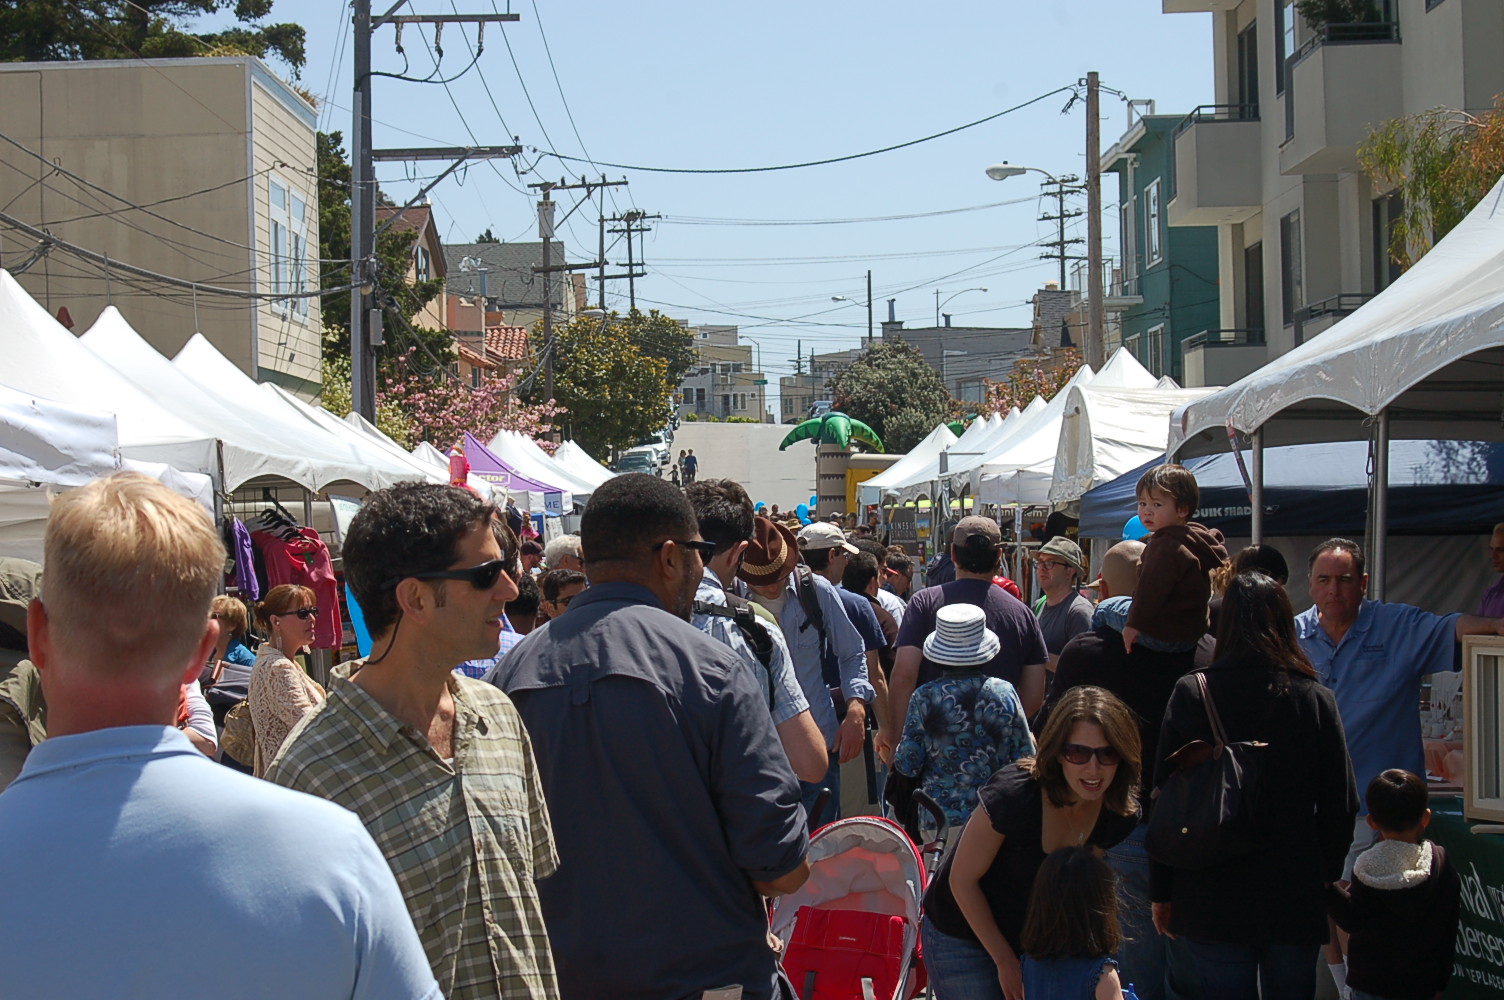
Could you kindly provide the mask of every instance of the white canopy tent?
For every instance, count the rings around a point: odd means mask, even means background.
[[[168,463],[181,470],[218,475],[217,445],[213,438],[160,404],[109,366],[56,321],[8,273],[0,269],[0,358],[0,385],[88,411],[108,407],[115,417],[121,455],[144,461]]]
[[[582,447],[572,440],[568,440],[561,443],[553,456],[554,460],[563,466],[574,475],[590,484],[592,488],[597,487],[616,475],[588,454]]]
[[[319,471],[317,455],[300,448],[288,448],[286,434],[278,438],[278,424],[268,421],[265,413],[234,407],[229,397],[197,381],[154,348],[111,305],[78,340],[129,381],[158,400],[171,400],[176,411],[207,435],[220,439],[224,490],[233,491],[255,477],[280,477],[315,492],[330,475]]]
[[[965,447],[958,446],[951,449],[947,457],[949,472],[947,484],[952,492],[970,491],[975,472],[978,467],[1002,452],[1014,442],[1030,434],[1047,413],[1048,401],[1037,395],[1019,413],[1019,418],[1000,425],[989,425],[987,431],[975,442]],[[1083,368],[1076,377],[1089,377],[1089,369]]]
[[[902,484],[912,472],[922,470],[935,460],[940,452],[957,441],[957,435],[944,423],[939,423],[929,434],[889,467],[858,485],[859,503],[863,506],[880,503],[890,489],[896,493],[898,484]]]
[[[1110,481],[1165,453],[1172,410],[1208,395],[1216,388],[1186,389],[1166,387],[1162,384],[1151,389],[1113,389],[1096,385],[1074,386],[1067,391],[1048,497],[1051,505],[1076,500],[1096,484]]]
[[[1367,438],[1373,442],[1371,565],[1372,597],[1384,599],[1390,438],[1498,441],[1504,436],[1500,420],[1500,372],[1504,367],[1504,183],[1502,179],[1462,222],[1388,288],[1324,332],[1221,391],[1186,406],[1172,417],[1169,451],[1185,458],[1225,448],[1230,431],[1251,436],[1252,533],[1256,543],[1264,538],[1263,448],[1283,444]]]
[[[971,473],[973,491],[981,502],[1008,505],[1046,504],[1049,500],[1062,424],[1072,389],[1080,388],[1154,388],[1158,382],[1127,350],[1119,348],[1095,376],[1086,366],[1053,398],[1026,435],[1015,438]]]
[[[263,392],[275,398],[278,405],[294,411],[336,437],[350,441],[357,447],[364,449],[374,448],[398,463],[412,469],[414,479],[435,482],[448,482],[447,474],[441,478],[433,470],[416,461],[407,451],[384,435],[375,439],[321,407],[308,403],[274,383],[262,383],[258,386]]]
[[[227,404],[245,412],[257,414],[263,426],[290,451],[318,456],[317,490],[323,492],[359,493],[422,478],[420,468],[352,439],[339,437],[260,389],[259,385],[225,357],[199,333],[194,335],[171,362],[189,377],[224,398]]]
[[[1012,428],[1027,420],[1031,412],[1043,406],[1044,402],[1036,398],[1023,411],[1011,412],[1006,419],[996,422],[989,418],[977,417],[955,441],[912,468],[901,481],[890,480],[885,493],[902,501],[909,501],[925,495],[934,501],[955,464],[971,455],[986,453],[983,443],[998,434],[1010,434]]]
[[[518,432],[502,430],[487,445],[490,451],[509,466],[528,479],[572,493],[576,503],[584,505],[596,486],[571,472],[540,448],[533,440]]]

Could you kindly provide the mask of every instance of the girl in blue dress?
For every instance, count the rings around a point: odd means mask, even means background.
[[[1117,913],[1116,875],[1091,847],[1074,846],[1057,849],[1046,858],[1036,875],[1022,937],[1025,956],[1021,967],[1026,1000],[1124,1000],[1115,957],[1122,940]]]

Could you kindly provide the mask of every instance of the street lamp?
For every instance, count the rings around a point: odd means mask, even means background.
[[[937,289],[934,292],[936,300],[936,317],[935,324],[938,329],[940,327],[941,313],[942,306],[962,294],[973,291],[987,292],[989,290],[985,287],[975,287],[961,290],[948,296],[943,302],[940,300],[941,290]]]
[[[985,173],[992,180],[1001,181],[1030,172],[1042,173],[1057,188],[1053,195],[1057,200],[1057,236],[1060,272],[1060,290],[1064,292],[1066,285],[1066,251],[1065,222],[1067,217],[1064,204],[1067,185],[1076,183],[1080,179],[1074,175],[1058,177],[1041,168],[1029,166],[1011,165],[1005,161],[987,167]],[[1074,212],[1071,217],[1080,214]]]
[[[865,304],[867,311],[867,347],[871,348],[873,339],[873,310],[872,287],[872,273],[870,269],[866,273],[866,281],[867,295]],[[833,302],[846,302],[857,305],[864,304],[860,301],[841,295],[831,296]]]

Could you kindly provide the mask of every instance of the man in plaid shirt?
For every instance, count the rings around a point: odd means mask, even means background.
[[[438,983],[449,1000],[558,997],[556,975],[534,880],[552,875],[558,861],[531,743],[512,702],[494,686],[454,673],[458,663],[496,655],[502,606],[517,595],[517,541],[492,508],[465,490],[437,484],[404,484],[373,493],[352,523],[342,549],[346,578],[373,634],[372,656],[339,666],[328,699],[294,728],[266,776],[275,782],[329,799],[357,813],[383,852],[397,879]]]

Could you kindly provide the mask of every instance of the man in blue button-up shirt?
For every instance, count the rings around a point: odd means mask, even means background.
[[[1436,615],[1411,606],[1364,599],[1368,583],[1363,554],[1357,543],[1336,537],[1318,545],[1311,555],[1309,585],[1313,606],[1296,617],[1298,638],[1323,683],[1333,690],[1344,724],[1357,787],[1363,791],[1378,772],[1397,766],[1423,776],[1425,764],[1419,721],[1419,685],[1423,675],[1460,669],[1457,643],[1468,634],[1504,634],[1504,620],[1462,614]],[[1356,853],[1373,842],[1366,821],[1366,801],[1358,818],[1359,836],[1348,862],[1349,872]]]

